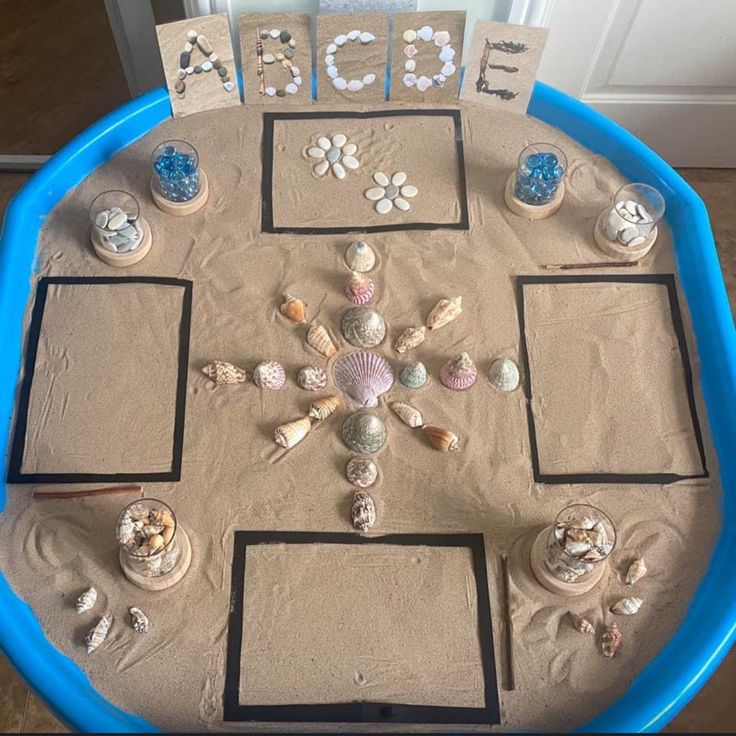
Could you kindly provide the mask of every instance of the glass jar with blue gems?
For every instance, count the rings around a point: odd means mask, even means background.
[[[567,169],[567,160],[565,154],[557,147],[551,144],[543,143],[537,143],[528,146],[523,149],[519,157],[514,188],[514,195],[523,204],[531,206],[540,206],[549,204],[558,197],[565,173]]]
[[[199,194],[201,185],[198,154],[195,148],[187,142],[178,140],[170,140],[162,143],[155,148],[152,155],[152,164],[155,180],[158,190],[163,197],[170,202],[183,203],[191,201]]]

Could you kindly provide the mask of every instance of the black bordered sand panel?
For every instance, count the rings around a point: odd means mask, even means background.
[[[316,532],[240,531],[235,533],[233,557],[224,700],[224,721],[297,722],[492,724],[500,723],[500,715],[495,666],[491,614],[483,534],[398,534],[370,537],[349,533]],[[483,707],[455,707],[367,701],[309,704],[241,704],[241,662],[248,654],[243,628],[244,616],[248,602],[245,598],[248,549],[258,545],[333,545],[398,547],[466,548],[470,553],[477,594],[477,632],[482,673]],[[320,616],[320,611],[314,611],[314,616]]]
[[[9,461],[8,483],[57,483],[179,481],[181,475],[192,298],[192,282],[178,278],[142,277],[46,277],[39,280],[28,333],[23,377],[18,400],[14,432]],[[43,333],[43,322],[49,287],[57,285],[70,286],[124,285],[156,285],[168,288],[175,287],[181,290],[181,308],[179,318],[177,355],[171,406],[171,465],[165,471],[135,468],[137,458],[129,457],[130,467],[111,468],[99,466],[84,471],[64,472],[43,472],[40,468],[29,473],[23,470],[29,424],[29,412],[40,341]],[[89,322],[79,326],[79,330],[88,330],[92,340],[95,334],[94,315],[89,315]],[[120,427],[119,441],[124,444],[127,427]],[[121,350],[129,349],[131,345],[121,336]],[[93,422],[95,413],[92,405],[89,415]],[[74,434],[75,428],[69,425],[68,431]]]

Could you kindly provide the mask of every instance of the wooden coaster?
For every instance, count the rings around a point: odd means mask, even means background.
[[[152,235],[150,227],[145,218],[139,215],[137,223],[139,223],[143,232],[140,245],[132,251],[125,253],[113,253],[102,246],[102,237],[97,230],[93,227],[91,233],[91,239],[95,253],[101,260],[109,265],[116,267],[126,267],[134,264],[140,261],[147,255],[151,248],[152,244]]]
[[[516,197],[515,192],[516,171],[512,172],[507,181],[504,194],[504,199],[509,210],[515,214],[530,220],[538,220],[547,218],[556,213],[563,201],[564,197],[564,181],[561,181],[554,197],[549,203],[542,205],[530,205],[523,202]]]
[[[153,199],[156,205],[164,212],[170,215],[179,216],[186,216],[192,214],[202,208],[207,201],[209,193],[208,181],[204,171],[200,169],[200,189],[197,195],[191,200],[184,202],[173,202],[167,199],[161,194],[159,186],[155,176],[152,176],[150,185]]]
[[[128,580],[141,589],[152,591],[159,591],[169,588],[181,580],[190,567],[192,555],[191,545],[188,535],[182,527],[178,527],[176,533],[180,540],[181,548],[181,557],[173,569],[166,574],[156,577],[147,577],[140,574],[131,567],[128,557],[121,549],[119,552],[119,558],[121,567]]]
[[[531,569],[538,582],[549,591],[561,596],[572,597],[587,593],[598,584],[606,570],[607,560],[596,566],[590,577],[581,582],[567,583],[554,576],[547,567],[544,560],[546,555],[547,542],[552,526],[542,530],[537,536],[531,549],[530,558]]]
[[[644,243],[637,246],[625,246],[615,241],[610,240],[605,234],[604,223],[609,211],[608,209],[601,212],[595,223],[594,232],[595,241],[602,252],[620,261],[632,262],[637,261],[644,257],[651,249],[657,237],[658,231],[656,226],[647,237]]]

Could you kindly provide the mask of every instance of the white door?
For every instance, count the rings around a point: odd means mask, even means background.
[[[538,75],[540,79],[580,99],[624,126],[676,167],[736,167],[736,0],[521,0],[522,6],[536,6],[541,23],[550,26],[550,34]]]

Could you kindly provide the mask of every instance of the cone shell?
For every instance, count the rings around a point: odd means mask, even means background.
[[[343,315],[341,326],[342,333],[346,340],[352,345],[359,348],[372,348],[383,342],[386,332],[385,321],[378,311],[370,307],[358,306],[350,309]]]
[[[376,259],[375,254],[369,245],[363,241],[357,241],[350,244],[345,251],[344,259],[347,266],[353,271],[365,273],[371,270],[375,264]]]
[[[489,371],[489,379],[494,388],[504,392],[509,392],[513,391],[519,386],[520,380],[520,376],[518,367],[514,361],[508,358],[499,358],[491,364]]]
[[[414,428],[423,426],[423,420],[421,412],[410,405],[402,402],[393,402],[390,406],[396,415],[408,426]]]
[[[247,376],[245,370],[225,361],[214,361],[202,368],[202,372],[216,384],[237,384],[245,382]]]
[[[275,430],[274,439],[277,444],[287,449],[291,449],[304,438],[311,428],[311,419],[308,417],[303,418],[280,426]]]
[[[357,403],[361,406],[374,407],[378,405],[378,397],[390,389],[394,381],[393,372],[387,360],[374,352],[360,351],[343,356],[334,365],[334,380],[338,388],[346,393]]]
[[[426,321],[426,326],[430,331],[441,327],[449,323],[458,317],[462,312],[462,297],[458,296],[450,299],[443,299],[439,301],[429,314]]]
[[[426,384],[428,379],[428,375],[427,370],[423,363],[419,362],[414,362],[406,365],[401,371],[400,376],[400,382],[409,389],[416,389],[420,388]]]
[[[426,326],[410,327],[403,330],[394,342],[394,349],[401,354],[418,346],[426,339]]]
[[[323,420],[327,418],[337,410],[341,403],[340,397],[336,395],[318,399],[313,402],[310,407],[309,414],[310,417],[316,420]]]
[[[465,390],[471,387],[475,382],[477,378],[477,370],[468,353],[464,352],[449,360],[440,370],[440,379],[443,385],[453,390]]]
[[[349,482],[356,487],[363,489],[372,486],[377,479],[378,471],[376,463],[368,457],[354,456],[348,463],[346,469],[346,475]]]
[[[611,606],[610,611],[615,614],[622,615],[635,615],[640,609],[644,602],[643,598],[633,597],[626,597],[619,600]]]
[[[579,633],[586,634],[594,634],[595,630],[592,624],[585,618],[571,611],[568,611],[568,615],[573,626]]]
[[[111,617],[106,615],[102,617],[94,627],[89,630],[85,638],[86,654],[91,654],[107,637],[111,622]]]
[[[632,586],[647,574],[647,568],[644,559],[640,557],[635,560],[629,567],[626,576],[626,583],[628,586]]]
[[[459,450],[459,439],[454,433],[432,425],[424,425],[422,428],[428,440],[432,446],[441,451],[454,451]]]
[[[306,324],[306,311],[304,303],[299,299],[288,294],[284,296],[285,300],[281,305],[280,310],[281,314],[295,324]]]
[[[352,509],[351,511],[353,526],[363,532],[367,531],[376,522],[376,515],[375,504],[370,494],[365,491],[359,490],[354,493]]]
[[[375,285],[372,279],[367,276],[356,271],[353,271],[345,286],[345,293],[349,301],[355,305],[362,305],[370,302],[375,292]]]
[[[316,391],[323,389],[327,385],[328,379],[327,373],[321,368],[317,366],[304,366],[299,371],[297,375],[297,383],[299,387],[305,390]]]
[[[330,357],[335,354],[336,348],[327,331],[322,325],[313,324],[309,329],[306,337],[307,343],[319,353],[326,357]]]
[[[272,361],[265,361],[260,363],[254,368],[253,375],[253,380],[256,386],[265,390],[278,390],[282,388],[286,381],[286,374],[284,368],[278,362]]]
[[[603,654],[609,658],[613,658],[622,644],[623,638],[617,624],[614,622],[605,627],[604,633],[602,634],[600,643]]]
[[[83,613],[91,609],[94,605],[97,599],[97,590],[93,587],[91,587],[84,592],[77,598],[76,609],[77,614]]]

